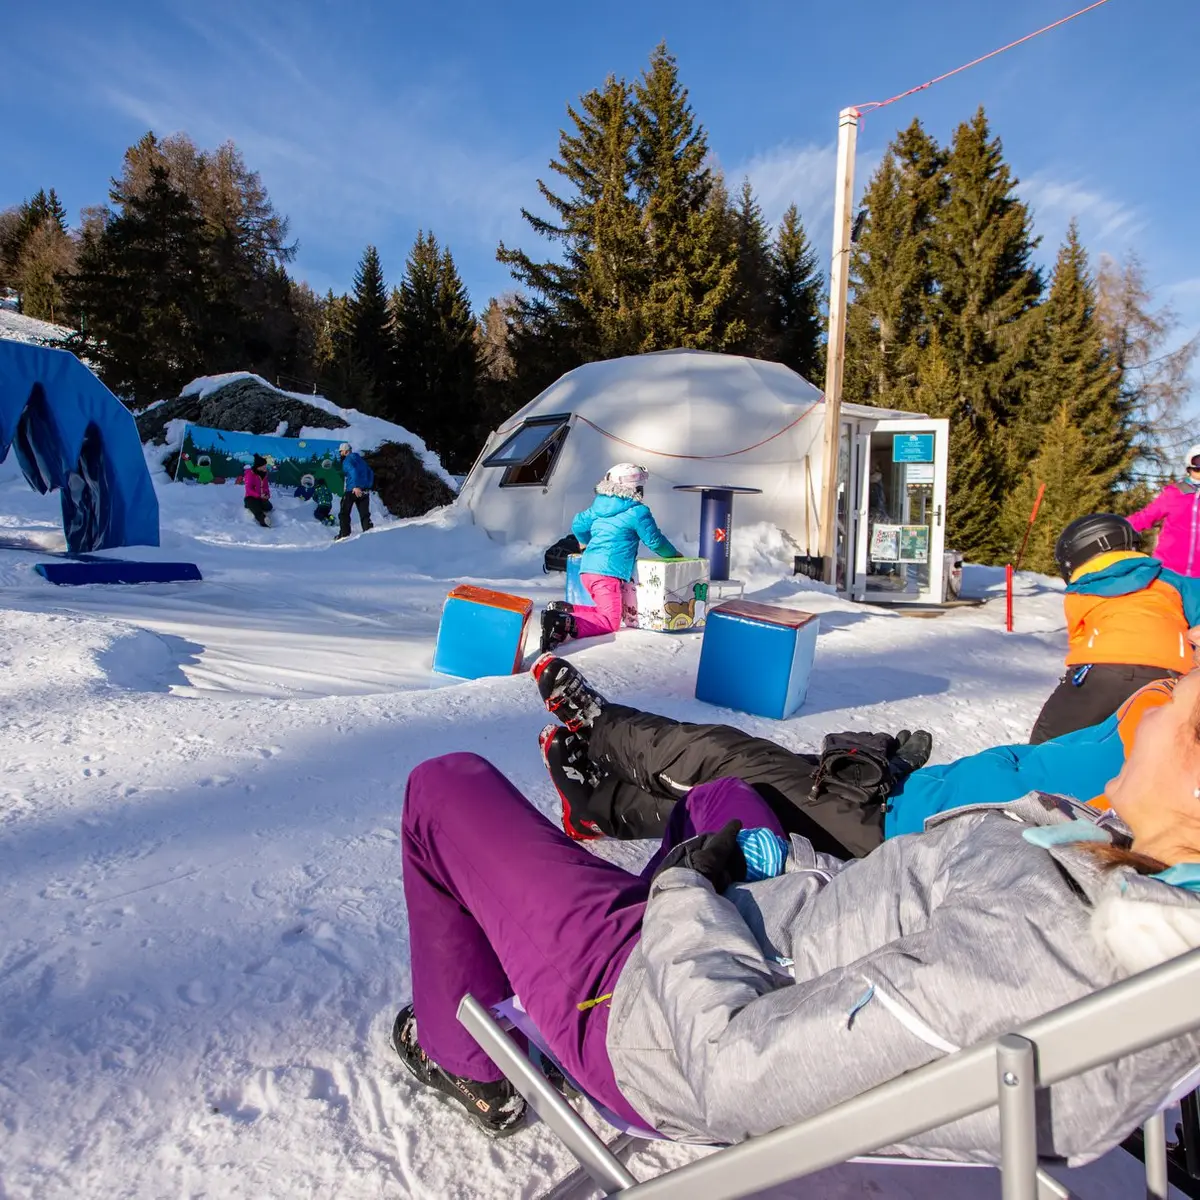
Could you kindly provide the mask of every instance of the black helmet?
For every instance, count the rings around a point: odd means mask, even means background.
[[[1106,552],[1134,550],[1138,543],[1138,535],[1126,518],[1113,514],[1097,513],[1078,518],[1067,525],[1056,542],[1054,557],[1065,580],[1069,581],[1076,570],[1093,557]]]

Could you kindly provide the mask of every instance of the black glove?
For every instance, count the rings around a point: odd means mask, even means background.
[[[897,740],[888,734],[860,733],[848,732],[827,735],[824,740],[817,772],[811,792],[812,797],[833,796],[857,805],[885,804],[893,786],[893,774],[890,761],[897,749]]]
[[[736,837],[742,828],[741,822],[735,819],[730,821],[718,832],[698,835],[675,847],[669,852],[656,872],[655,877],[668,869],[681,866],[693,870],[708,879],[718,894],[723,893],[732,883],[743,881],[746,876],[746,864]]]

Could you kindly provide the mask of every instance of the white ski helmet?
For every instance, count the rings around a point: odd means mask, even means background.
[[[1185,470],[1194,469],[1200,466],[1200,444],[1190,446],[1185,459]]]
[[[627,462],[617,464],[610,468],[604,476],[604,481],[613,484],[635,488],[644,486],[650,476],[646,467]]]

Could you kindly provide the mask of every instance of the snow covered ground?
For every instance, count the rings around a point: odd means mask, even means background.
[[[405,775],[423,757],[464,748],[487,754],[548,814],[556,807],[535,743],[546,716],[526,675],[460,684],[429,673],[441,600],[453,582],[480,582],[548,601],[562,580],[541,575],[539,549],[492,543],[450,509],[410,522],[381,521],[377,531],[334,546],[300,503],[280,498],[275,528],[260,530],[241,509],[240,489],[161,484],[163,547],[145,555],[198,562],[204,583],[56,590],[31,572],[40,551],[62,548],[57,502],[28,490],[10,462],[0,466],[0,546],[0,652],[0,1197],[534,1197],[573,1165],[544,1126],[494,1145],[409,1081],[385,1044],[393,1015],[410,990],[397,832]],[[1047,580],[1021,579],[1017,635],[1004,634],[1002,602],[925,620],[849,605],[785,575],[766,552],[769,531],[736,530],[734,555],[756,598],[816,609],[823,615],[816,676],[803,712],[783,724],[725,713],[729,720],[798,748],[814,746],[826,730],[925,726],[935,733],[937,761],[1024,736],[1055,678],[1063,647],[1058,591]],[[605,693],[688,720],[715,716],[691,697],[700,639],[630,631],[570,652]],[[814,1199],[999,1196],[993,1173],[846,1165],[773,1194]],[[1142,1195],[1138,1165],[1119,1152],[1072,1178],[1084,1200]],[[663,1145],[632,1160],[634,1174],[649,1176],[700,1151]],[[997,573],[968,571],[966,589],[998,591]],[[626,845],[600,851],[634,866],[645,850]]]
[[[0,339],[13,340],[42,345],[51,344],[67,337],[72,333],[70,329],[23,315],[9,308],[0,306]]]

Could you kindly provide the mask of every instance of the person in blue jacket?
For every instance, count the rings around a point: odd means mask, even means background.
[[[664,558],[680,557],[679,553],[660,530],[643,498],[648,469],[631,463],[620,463],[611,468],[595,488],[596,500],[573,518],[572,532],[583,548],[580,579],[595,603],[594,609],[554,601],[542,615],[542,653],[548,652],[569,639],[611,633],[620,628],[622,617],[622,585],[633,578],[639,543]]]
[[[370,512],[370,493],[374,480],[373,470],[359,454],[353,451],[350,443],[344,442],[339,446],[339,451],[345,484],[339,512],[339,531],[334,540],[348,538],[351,531],[351,509],[357,507],[362,532],[366,532],[373,527]]]

